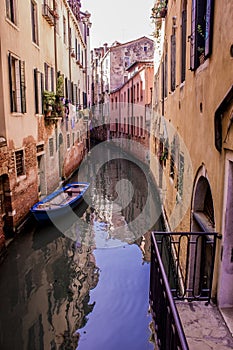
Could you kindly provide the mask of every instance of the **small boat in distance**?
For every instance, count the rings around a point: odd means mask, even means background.
[[[69,213],[72,209],[78,206],[83,199],[83,195],[87,190],[90,184],[82,182],[75,183],[71,183],[66,185],[54,192],[47,196],[42,200],[33,205],[30,210],[38,222],[47,222],[50,218],[52,220]]]

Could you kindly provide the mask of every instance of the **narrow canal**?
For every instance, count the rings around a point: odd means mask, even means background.
[[[150,237],[146,228],[152,224],[160,230],[159,205],[155,189],[148,178],[145,168],[113,147],[100,151],[104,159],[97,157],[94,151],[78,172],[72,177],[71,182],[87,179],[90,184],[88,192],[81,206],[71,213],[70,217],[53,224],[41,227],[34,223],[21,234],[9,245],[7,258],[0,267],[0,350],[76,349],[81,350],[140,350],[155,349],[150,339],[151,335],[150,326],[151,318],[148,312],[150,243]]]

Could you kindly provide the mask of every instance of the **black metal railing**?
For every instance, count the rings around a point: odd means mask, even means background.
[[[152,234],[151,255],[150,285],[150,309],[154,323],[158,348],[161,350],[189,350],[188,346],[181,322],[173,299],[168,279],[163,264],[154,234]]]
[[[202,300],[210,302],[211,296],[214,265],[215,258],[216,242],[219,235],[215,232],[153,232],[151,238],[151,260],[150,283],[150,306],[154,323],[159,349],[163,350],[182,349],[188,349],[187,343],[182,326],[175,304],[175,300]]]
[[[190,301],[195,300],[201,300],[210,302],[212,289],[212,284],[216,246],[216,242],[218,235],[216,232],[155,232],[151,235],[155,237],[163,264],[167,275],[171,290],[174,299],[182,300],[186,299]]]
[[[42,4],[42,15],[52,27],[53,26],[55,25],[54,12],[51,7],[47,4],[46,3]]]

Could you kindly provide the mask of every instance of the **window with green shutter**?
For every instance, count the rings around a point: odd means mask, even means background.
[[[13,112],[26,113],[26,90],[25,67],[25,62],[20,60],[12,55],[10,52],[8,57],[9,73],[9,79],[10,101],[10,106],[11,112]]]

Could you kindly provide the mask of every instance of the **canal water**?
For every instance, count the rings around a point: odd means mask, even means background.
[[[150,235],[146,230],[149,225],[160,229],[158,196],[149,178],[147,169],[114,147],[99,151],[104,158],[98,157],[95,153],[87,158],[71,181],[89,180],[90,186],[81,206],[61,221],[42,226],[33,221],[8,247],[8,256],[0,267],[0,350],[76,349],[81,350],[141,350],[154,349],[150,329],[151,317],[148,312],[149,304]]]

